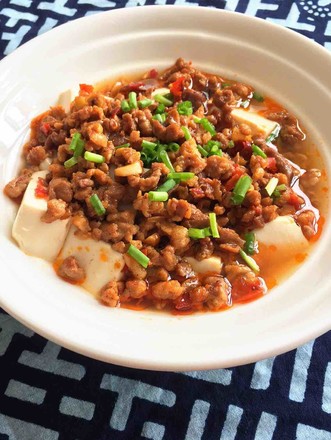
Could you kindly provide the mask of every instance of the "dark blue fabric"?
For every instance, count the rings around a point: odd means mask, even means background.
[[[111,439],[198,440],[331,440],[331,332],[292,352],[250,365],[224,370],[184,373],[169,373],[149,372],[109,365],[73,353],[54,344],[35,334],[4,313],[0,313],[0,440],[107,440]],[[72,0],[43,1],[21,0],[0,0],[0,58],[35,36],[67,21],[93,13],[114,8],[160,4],[199,5],[197,0],[144,1]],[[298,31],[331,49],[331,5],[329,1],[215,0],[201,1],[200,5],[228,9],[264,18]]]

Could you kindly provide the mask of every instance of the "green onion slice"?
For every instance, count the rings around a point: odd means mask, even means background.
[[[161,114],[165,112],[166,108],[166,107],[163,103],[159,103],[159,104],[155,111],[155,114]]]
[[[123,148],[127,148],[130,147],[130,143],[124,143],[126,144],[122,144],[115,147],[115,149]]]
[[[247,108],[250,104],[250,100],[245,100],[241,102],[240,105],[242,108]]]
[[[76,158],[82,156],[83,150],[84,152],[85,143],[81,138],[81,134],[78,132],[74,133],[74,134],[70,143],[69,149],[73,151],[74,153],[74,157]]]
[[[131,257],[139,263],[142,267],[147,268],[150,260],[146,255],[137,248],[131,244],[130,245],[127,252]]]
[[[136,92],[132,91],[128,94],[129,102],[130,109],[136,109],[138,108],[137,101],[137,96]]]
[[[230,87],[231,85],[231,83],[224,82],[221,84],[221,88],[223,89],[227,87]]]
[[[279,124],[277,123],[275,126],[275,127],[267,138],[266,141],[267,144],[269,144],[273,142],[278,136],[281,128]]]
[[[216,218],[216,214],[214,213],[209,213],[210,229],[211,229],[212,237],[214,238],[218,238],[220,237],[218,229],[218,226]]]
[[[127,100],[122,100],[121,104],[121,108],[124,113],[129,112],[131,109],[129,104]]]
[[[155,100],[160,103],[163,104],[168,107],[173,105],[173,101],[167,98],[163,95],[160,94],[156,94],[154,97]]]
[[[229,148],[233,148],[234,146],[235,145],[233,140],[230,140],[228,143],[227,147]]]
[[[173,166],[167,153],[165,150],[161,150],[159,153],[159,156],[163,163],[173,172],[175,171]]]
[[[144,140],[143,140],[141,145],[143,149],[144,148],[149,148],[153,149],[156,148],[157,144],[157,143],[152,142]]]
[[[71,157],[71,158],[65,161],[64,163],[64,167],[66,168],[70,168],[78,163],[78,159],[75,157]]]
[[[248,175],[244,175],[238,180],[233,190],[233,193],[231,198],[231,202],[235,205],[240,205],[243,201],[250,186],[251,186],[252,180]]]
[[[269,181],[265,188],[266,191],[269,196],[271,196],[274,192],[278,184],[279,179],[275,177],[272,177]]]
[[[103,163],[105,160],[104,156],[103,156],[99,154],[94,153],[86,151],[84,155],[84,159],[85,159],[88,161],[96,163]]]
[[[93,194],[90,198],[90,202],[93,208],[97,215],[101,216],[101,215],[105,214],[106,210],[102,203],[97,194]]]
[[[201,118],[199,122],[205,130],[211,134],[212,136],[216,135],[216,131],[214,125],[206,118]]]
[[[263,102],[264,101],[264,97],[259,93],[255,91],[254,93],[253,91],[253,98],[259,102]]]
[[[263,150],[261,148],[254,144],[252,144],[252,150],[254,155],[257,155],[262,157],[263,158],[267,158],[267,156]]]
[[[255,235],[253,232],[249,232],[245,234],[245,243],[244,248],[245,252],[249,255],[253,255],[255,252],[255,244],[256,242]]]
[[[167,201],[169,196],[167,192],[166,191],[162,191],[156,190],[158,191],[150,191],[148,192],[148,196],[149,200],[153,201],[162,202]]]
[[[177,184],[176,180],[172,179],[167,179],[167,180],[155,190],[158,192],[167,192],[174,188]]]
[[[143,109],[151,105],[152,103],[153,105],[153,100],[149,99],[145,99],[138,101],[138,104],[139,108]]]
[[[172,152],[176,152],[178,151],[180,147],[178,143],[172,142],[167,145],[166,150]]]
[[[245,262],[255,273],[259,273],[260,269],[258,265],[254,259],[248,255],[241,249],[240,250],[240,255],[241,257]]]
[[[162,124],[165,122],[167,115],[166,113],[161,113],[163,114],[155,114],[152,118],[152,119],[157,120]]]
[[[189,130],[188,127],[184,126],[181,127],[181,128],[184,134],[185,139],[187,140],[191,139],[191,135]]]
[[[196,176],[195,175],[193,172],[172,172],[168,174],[168,178],[182,181],[186,181],[191,179]]]
[[[188,230],[188,234],[190,238],[196,239],[200,239],[208,237],[212,235],[210,228],[208,228],[210,227],[201,229],[195,228],[189,228]]]
[[[180,115],[184,115],[187,116],[192,115],[193,111],[193,109],[191,101],[182,101],[184,102],[180,102],[177,106],[177,110]]]
[[[198,145],[197,144],[197,148],[200,153],[203,157],[208,157],[209,154],[208,151],[205,150],[202,146]]]

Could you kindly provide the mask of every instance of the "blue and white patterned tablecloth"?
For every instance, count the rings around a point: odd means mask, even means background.
[[[253,364],[235,368],[202,372],[178,373],[149,372],[108,365],[71,352],[42,338],[0,311],[0,440],[136,440],[141,439],[166,440],[331,440],[331,332],[289,353]],[[199,5],[198,0],[135,0],[121,1],[99,0],[0,0],[0,59],[31,38],[72,19],[114,8],[156,4]],[[326,0],[293,1],[257,0],[201,0],[200,5],[220,8],[257,16],[288,27],[313,39],[331,50],[331,2]]]

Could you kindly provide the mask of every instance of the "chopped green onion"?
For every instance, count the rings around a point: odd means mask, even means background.
[[[153,149],[156,148],[157,144],[157,143],[152,142],[144,140],[143,140],[141,144],[142,148],[149,148]]]
[[[195,123],[200,123],[201,120],[202,119],[195,116],[193,116],[193,119]]]
[[[211,232],[210,228],[209,227],[207,228],[200,229],[196,228],[189,228],[188,231],[188,236],[191,238],[196,239],[200,239],[208,237],[212,235]]]
[[[177,184],[176,180],[172,179],[167,179],[167,180],[155,190],[158,192],[167,192],[174,188]]]
[[[138,108],[137,101],[137,96],[136,92],[132,91],[131,91],[128,96],[129,100],[129,104],[131,109],[136,109]]]
[[[182,181],[186,181],[191,179],[196,176],[195,175],[193,172],[172,172],[168,174],[168,178]]]
[[[96,163],[103,163],[105,160],[104,156],[103,156],[99,154],[94,153],[86,151],[84,155],[84,159],[85,159],[88,161]]]
[[[231,198],[231,202],[235,205],[240,205],[243,201],[250,186],[251,186],[252,180],[248,175],[244,175],[238,180],[233,190],[233,194]]]
[[[241,102],[240,105],[242,108],[246,108],[250,105],[250,101],[249,100],[245,100]]]
[[[155,111],[155,114],[161,114],[165,112],[166,108],[166,107],[163,103],[159,103],[159,104]]]
[[[143,109],[151,105],[152,103],[153,105],[153,100],[149,99],[145,99],[138,101],[138,104],[139,108]]]
[[[219,141],[211,140],[210,140],[204,145],[204,149],[208,152],[208,156],[216,155],[221,156],[222,156],[222,151],[220,150],[221,144]]]
[[[69,149],[73,151],[74,151],[74,157],[76,158],[81,156],[84,150],[85,144],[85,143],[81,138],[81,134],[78,132],[74,133],[74,134],[70,143]]]
[[[272,195],[272,197],[276,198],[281,196],[281,191],[285,191],[287,188],[288,187],[284,184],[281,184],[277,186]]]
[[[190,116],[193,112],[193,109],[191,101],[183,101],[177,105],[177,110],[180,115]]]
[[[277,123],[275,126],[275,127],[267,138],[266,141],[267,145],[269,143],[271,143],[278,137],[280,130],[280,125]]]
[[[105,214],[106,210],[102,203],[97,194],[93,194],[90,198],[90,202],[93,208],[97,215],[101,216],[101,215]]]
[[[209,213],[210,229],[211,229],[212,237],[214,238],[218,238],[220,237],[218,229],[218,226],[216,218],[216,214],[214,213]]]
[[[71,157],[71,158],[65,161],[64,163],[64,167],[66,168],[70,168],[78,163],[78,159],[75,157]]]
[[[146,255],[137,248],[131,244],[130,245],[127,252],[131,257],[139,263],[142,267],[147,268],[150,260]]]
[[[157,120],[162,124],[165,122],[167,115],[166,113],[161,113],[163,114],[155,114],[152,118],[152,119]]]
[[[255,91],[254,93],[253,91],[253,98],[259,102],[263,102],[264,101],[264,97],[259,93]]]
[[[250,232],[245,234],[245,243],[244,248],[245,252],[249,255],[253,255],[255,252],[255,244],[256,240],[255,239],[255,234],[252,232]]]
[[[178,143],[172,142],[170,143],[169,143],[166,149],[168,149],[166,150],[172,152],[176,152],[178,151],[180,147]]]
[[[149,200],[154,201],[163,202],[168,200],[168,193],[165,191],[150,191],[149,190],[148,195]]]
[[[197,148],[200,153],[203,157],[208,157],[208,153],[209,154],[202,146],[198,145],[197,144]]]
[[[216,133],[216,131],[214,125],[206,118],[201,118],[199,122],[205,130],[211,134],[213,137]]]
[[[173,166],[167,153],[165,150],[161,150],[159,153],[159,156],[163,163],[173,172],[175,171]]]
[[[121,108],[124,113],[129,112],[131,109],[129,104],[127,100],[122,100],[121,104]]]
[[[234,146],[235,145],[233,140],[230,140],[228,143],[227,147],[229,148],[233,148]]]
[[[230,83],[224,82],[221,84],[221,88],[223,89],[227,87],[230,87],[232,85]]]
[[[130,143],[126,143],[115,147],[115,149],[123,148],[127,148],[130,147]]]
[[[189,130],[188,127],[184,126],[181,127],[181,128],[184,134],[185,139],[187,140],[191,139],[191,135]]]
[[[266,191],[269,196],[271,196],[274,192],[278,184],[279,179],[275,177],[272,177],[269,181],[265,188]]]
[[[168,107],[173,105],[173,101],[169,99],[163,95],[160,94],[156,94],[154,97],[154,99],[158,102],[163,104]]]
[[[248,255],[241,249],[240,250],[240,255],[241,257],[245,262],[254,272],[259,273],[260,270],[258,265],[254,259]]]
[[[267,156],[261,148],[254,144],[252,144],[252,150],[254,155],[257,155],[262,157],[263,158],[267,158]]]

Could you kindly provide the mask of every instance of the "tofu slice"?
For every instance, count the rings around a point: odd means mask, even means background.
[[[251,128],[253,136],[262,136],[266,138],[271,134],[279,124],[274,121],[269,120],[259,115],[258,113],[239,108],[236,108],[232,110],[231,114],[234,119],[238,124],[245,123]]]
[[[45,178],[48,171],[38,171],[33,174],[25,193],[13,225],[12,232],[12,236],[17,242],[22,251],[29,255],[41,258],[53,262],[62,246],[67,235],[70,219],[61,220],[57,220],[51,223],[45,223],[41,221],[41,217],[47,210],[47,198],[37,198],[34,193],[38,183],[38,178]]]
[[[59,95],[57,104],[63,106],[66,112],[69,112],[71,103],[74,99],[78,93],[73,89],[69,89],[63,92]]]
[[[266,224],[263,228],[253,231],[258,242],[268,246],[276,246],[277,250],[286,250],[286,256],[307,250],[308,242],[303,234],[300,225],[299,227],[291,216],[287,215],[288,216],[279,216],[274,220]]]
[[[110,281],[116,281],[122,279],[122,270],[124,266],[124,262],[123,255],[113,250],[109,244],[102,241],[97,241],[93,239],[83,239],[75,235],[76,227],[71,226],[63,247],[56,261],[55,266],[59,265],[66,258],[73,255],[77,260],[80,266],[85,270],[86,276],[84,282],[80,285],[96,296],[102,287]]]
[[[215,256],[199,261],[196,259],[192,257],[186,257],[187,262],[192,266],[193,270],[197,273],[202,273],[213,272],[220,273],[222,266],[221,258]]]

